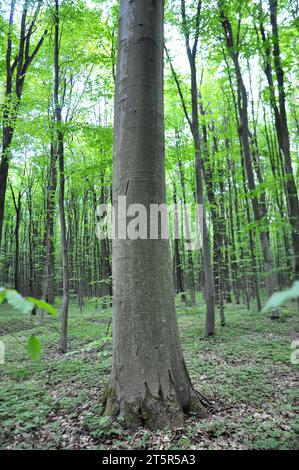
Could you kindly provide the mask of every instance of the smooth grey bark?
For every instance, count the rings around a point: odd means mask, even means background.
[[[186,411],[196,411],[201,417],[206,414],[197,392],[193,389],[183,358],[175,310],[171,260],[168,239],[118,239],[113,241],[113,260],[112,265],[114,297],[113,302],[113,362],[110,380],[103,397],[104,415],[122,415],[128,427],[143,425],[153,429],[179,423]],[[148,212],[150,204],[160,204],[166,202],[164,155],[163,64],[163,1],[143,0],[120,0],[118,57],[115,102],[115,121],[113,183],[113,205],[118,214],[118,196],[127,196],[127,205],[138,203],[144,205]],[[121,212],[121,216],[127,224],[129,219]]]

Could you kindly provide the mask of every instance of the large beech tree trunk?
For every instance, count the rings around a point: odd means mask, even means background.
[[[122,415],[129,426],[145,425],[153,429],[181,422],[184,412],[196,411],[203,417],[206,413],[190,381],[185,365],[181,348],[175,311],[170,252],[168,240],[114,239],[113,244],[113,262],[112,266],[114,294],[113,309],[113,363],[110,382],[103,396],[104,415]],[[149,212],[149,205],[165,203],[163,101],[163,1],[143,0],[120,0],[119,37],[115,106],[115,123],[113,201],[116,212],[118,211],[118,197],[127,195],[127,206],[136,203],[143,204]]]

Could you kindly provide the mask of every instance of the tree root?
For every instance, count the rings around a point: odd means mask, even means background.
[[[165,398],[160,393],[157,397],[152,395],[147,386],[145,388],[145,392],[143,396],[128,400],[118,398],[115,389],[109,385],[106,389],[102,398],[103,410],[103,415],[116,417],[119,416],[123,418],[126,426],[131,429],[135,429],[139,427],[145,427],[151,430],[157,430],[165,428],[171,428],[183,425],[185,416],[189,414],[195,415],[200,419],[204,418],[208,416],[207,409],[211,410],[213,406],[204,396],[197,392],[192,387],[188,409],[183,410],[177,398],[174,394]]]

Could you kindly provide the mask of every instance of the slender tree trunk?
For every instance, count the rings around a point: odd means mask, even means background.
[[[111,283],[109,278],[111,275],[111,270],[109,262],[109,257],[108,242],[107,238],[100,240],[100,278],[101,282],[100,287],[100,291],[101,297],[105,297],[111,295],[112,295],[111,290]],[[103,204],[107,203],[104,187],[104,172],[101,178],[101,186],[100,203]],[[103,304],[104,307],[108,305],[106,299]]]
[[[64,158],[63,137],[61,132],[58,132],[59,136],[58,152],[60,176],[59,179],[59,209],[60,217],[61,239],[62,261],[63,283],[63,294],[61,316],[61,332],[59,350],[62,354],[67,351],[67,334],[68,316],[69,294],[69,286],[68,263],[68,252],[67,233],[65,211],[65,187],[64,164]]]
[[[209,154],[208,133],[208,127],[205,121],[206,115],[202,101],[201,93],[199,91],[198,95],[200,99],[199,107],[201,116],[203,117],[202,131],[203,163],[203,171],[206,184],[208,198],[211,206],[211,215],[213,227],[214,269],[215,297],[219,307],[221,325],[224,326],[225,322],[224,305],[225,285],[223,276],[224,270],[224,264],[223,239],[225,231],[225,226],[224,207],[221,207],[215,193],[215,189],[213,181],[213,169]],[[217,142],[215,136],[213,136],[213,156],[217,155],[218,149]],[[220,184],[221,176],[219,179],[220,193],[224,196],[224,190],[223,185]]]
[[[198,92],[196,72],[196,59],[199,34],[199,30],[201,7],[201,0],[197,1],[197,11],[193,21],[195,24],[195,37],[192,48],[190,42],[190,32],[189,28],[190,24],[187,18],[185,0],[181,0],[181,8],[182,24],[185,38],[186,50],[191,72],[191,90],[192,112],[192,119],[190,118],[179,82],[175,71],[169,58],[168,52],[166,51],[174,78],[182,104],[186,119],[187,119],[193,138],[195,153],[196,196],[197,203],[203,206],[202,229],[202,249],[204,293],[206,304],[206,316],[205,335],[210,336],[215,335],[215,293],[213,271],[211,256],[211,251],[210,234],[208,228],[206,213],[204,205],[204,191],[203,186],[204,182],[203,173],[203,167],[201,143],[199,129],[198,98]]]
[[[195,58],[189,58],[191,73],[191,83],[192,105],[192,123],[193,137],[195,149],[196,188],[197,202],[203,207],[202,234],[202,239],[203,245],[202,249],[203,253],[203,266],[205,291],[206,311],[205,335],[210,336],[215,335],[215,296],[213,272],[211,256],[211,249],[210,236],[207,223],[206,213],[204,205],[203,176],[203,168],[200,137],[199,130],[198,107],[198,95],[196,73]]]
[[[202,152],[199,129],[198,93],[196,70],[196,58],[199,33],[199,27],[201,7],[201,1],[197,1],[197,11],[195,19],[196,29],[194,42],[191,50],[190,41],[190,35],[186,13],[185,0],[181,0],[181,10],[187,54],[190,67],[191,79],[192,120],[188,119],[193,137],[195,152],[196,195],[197,201],[203,208],[202,231],[202,240],[203,264],[206,307],[206,314],[205,335],[210,336],[215,335],[215,295],[213,271],[212,265],[210,236],[207,223],[207,219],[204,204],[204,190],[203,165]]]
[[[54,54],[55,77],[54,90],[55,116],[56,132],[54,148],[54,152],[56,152],[59,166],[59,210],[60,220],[61,242],[62,266],[62,281],[63,292],[61,316],[61,331],[59,349],[59,353],[65,353],[67,350],[67,334],[68,316],[69,294],[68,256],[67,230],[66,226],[65,205],[65,175],[64,152],[64,138],[62,130],[62,103],[59,95],[60,77],[59,52],[59,35],[60,29],[59,25],[60,21],[59,0],[55,0],[55,31]]]
[[[192,251],[188,249],[187,255],[186,253],[188,266],[187,270],[188,280],[188,286],[191,296],[191,304],[195,305],[196,303],[195,281],[194,276],[194,265]],[[185,207],[187,203],[186,196],[185,180],[185,176],[181,160],[179,159],[178,163],[180,176],[181,187],[182,189],[183,203]],[[185,230],[184,234],[187,243],[191,242],[190,241],[191,234],[190,229],[190,223],[187,210],[184,210],[184,226]]]
[[[284,73],[281,63],[279,35],[277,20],[277,0],[269,0],[270,10],[270,19],[274,41],[273,52],[275,72],[278,86],[278,103],[277,105],[272,72],[271,57],[271,53],[266,36],[264,27],[262,21],[260,24],[260,30],[265,48],[265,66],[264,70],[269,85],[270,93],[270,101],[274,113],[275,125],[279,146],[284,158],[285,184],[287,200],[288,215],[292,230],[292,240],[295,263],[295,278],[299,280],[299,205],[298,194],[293,171],[290,147],[290,140],[287,120],[287,116],[285,98]]]
[[[28,277],[28,286],[26,286],[26,292],[28,292],[30,296],[34,296],[34,270],[35,272],[34,265],[34,225],[33,216],[32,193],[32,185],[30,185],[28,189],[27,198],[28,208],[29,222],[28,245],[29,253],[28,266],[29,270]]]
[[[43,280],[43,292],[42,296],[44,300],[52,305],[55,303],[55,251],[54,236],[55,214],[56,204],[55,200],[57,184],[57,171],[56,166],[57,156],[54,147],[54,142],[51,142],[50,149],[50,163],[46,197],[45,244],[45,264]],[[41,326],[44,322],[44,311],[41,309],[39,319],[39,323]],[[52,140],[54,140],[54,136],[52,134]]]
[[[56,165],[57,155],[55,155],[53,144],[51,145],[50,168],[49,181],[47,199],[47,228],[46,226],[47,234],[47,259],[46,261],[48,266],[47,281],[48,286],[47,293],[47,301],[51,304],[55,304],[55,250],[54,235],[55,217],[55,213],[56,205],[55,200],[57,184],[57,172]]]
[[[0,247],[1,249],[2,232],[3,228],[4,216],[5,200],[7,183],[9,164],[10,156],[11,152],[10,148],[13,136],[14,128],[10,121],[10,117],[12,104],[11,102],[12,84],[12,79],[13,71],[11,67],[12,43],[12,33],[14,20],[15,6],[15,0],[11,0],[9,23],[7,40],[6,55],[6,81],[5,96],[3,108],[3,114],[2,121],[3,125],[2,140],[2,150],[0,168]]]
[[[174,261],[175,265],[176,283],[176,292],[181,293],[185,291],[184,286],[184,279],[181,258],[179,244],[179,226],[178,215],[175,211],[174,216],[174,229],[175,233],[174,242]],[[176,188],[174,184],[173,195],[173,201],[176,208],[177,206],[177,201]],[[183,293],[182,299],[185,300],[185,296]]]
[[[15,233],[15,252],[14,275],[14,286],[15,290],[20,291],[20,249],[19,251],[20,246],[19,233],[20,229],[21,217],[21,207],[22,209],[21,201],[22,195],[21,191],[19,191],[18,198],[16,199],[12,186],[11,187],[16,216],[15,229],[14,235]]]
[[[240,132],[242,143],[244,160],[247,176],[249,190],[254,193],[256,188],[249,140],[248,102],[246,89],[243,80],[239,60],[239,53],[235,48],[232,27],[230,22],[222,10],[220,13],[222,23],[225,33],[226,45],[230,53],[234,66],[238,90],[238,107],[240,122]],[[276,278],[274,270],[274,262],[267,231],[260,231],[260,237],[264,262],[264,266],[267,292],[268,296],[272,295],[276,288]],[[258,199],[256,195],[252,195],[251,199],[254,216],[256,222],[260,222],[264,214]],[[280,316],[280,309],[276,309],[273,313],[271,317],[276,318]]]

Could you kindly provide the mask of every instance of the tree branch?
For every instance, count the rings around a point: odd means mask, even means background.
[[[180,83],[177,76],[176,72],[174,68],[167,49],[165,44],[164,43],[164,47],[168,61],[170,65],[171,71],[177,87],[181,102],[184,112],[186,118],[192,132],[193,129],[191,120],[188,112],[183,94]]]
[[[200,24],[200,20],[202,1],[200,0],[198,0],[196,17],[195,24],[196,24],[195,31],[195,38],[194,43],[192,49],[192,54],[194,58],[196,56],[198,43],[200,30],[199,31]]]

